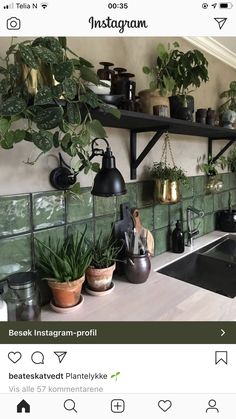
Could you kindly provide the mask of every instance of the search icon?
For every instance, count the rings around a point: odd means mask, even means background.
[[[65,410],[69,411],[73,411],[72,410],[76,412],[77,414],[77,410],[75,408],[75,401],[71,399],[67,399],[66,401],[65,399],[64,406]]]

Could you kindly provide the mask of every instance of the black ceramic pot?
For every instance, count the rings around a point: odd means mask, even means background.
[[[151,268],[150,256],[147,253],[143,255],[134,255],[130,253],[127,253],[127,257],[124,272],[126,277],[129,282],[136,284],[144,283],[147,279],[149,275]]]
[[[170,109],[170,115],[173,119],[174,118],[193,121],[194,103],[194,98],[191,96],[175,95],[177,96],[173,96],[169,97]]]
[[[225,232],[236,232],[236,210],[223,210],[217,212],[217,218],[216,220],[217,228]]]

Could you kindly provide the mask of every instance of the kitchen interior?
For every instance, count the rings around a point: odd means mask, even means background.
[[[0,320],[87,321],[199,321],[236,320],[236,239],[234,235],[236,222],[236,152],[233,145],[236,140],[236,45],[235,38],[105,38],[76,38],[60,39],[60,44],[49,39],[26,43],[24,38],[2,38],[0,46],[1,67],[0,94],[0,173]],[[46,74],[49,67],[54,76],[49,83]],[[179,75],[173,70],[173,63],[179,62]],[[15,90],[7,85],[10,78],[16,86]],[[83,82],[74,76],[74,69],[83,78]],[[173,97],[180,97],[175,109]],[[46,59],[47,71],[40,66]],[[79,101],[85,105],[81,111]]]

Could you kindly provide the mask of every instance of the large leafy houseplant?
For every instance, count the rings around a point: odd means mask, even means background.
[[[85,278],[84,274],[91,261],[91,250],[87,245],[85,239],[86,229],[82,235],[70,236],[64,241],[59,239],[55,244],[50,237],[48,244],[37,239],[37,267],[48,281],[49,286],[52,290],[55,306],[65,308],[77,305],[80,299],[81,289]]]
[[[191,92],[200,87],[201,83],[209,81],[208,72],[208,62],[203,53],[196,49],[184,52],[177,48],[173,51],[169,65],[169,73],[174,78],[175,82],[174,88],[172,92],[172,96],[170,98],[170,108],[171,116],[175,118],[191,120],[193,119],[192,115],[194,111],[194,99],[190,94]]]
[[[89,146],[93,137],[106,137],[106,132],[99,121],[92,118],[91,110],[97,108],[110,112],[118,116],[117,110],[108,106],[89,89],[88,82],[98,84],[99,80],[93,69],[93,65],[89,62],[75,53],[68,47],[66,38],[41,37],[31,41],[26,41],[19,43],[12,43],[7,51],[0,70],[1,79],[0,84],[0,147],[7,149],[12,149],[16,143],[23,141],[31,142],[39,151],[39,155],[48,152],[54,147],[62,150],[72,158],[77,156],[79,160],[78,166],[83,165],[85,173],[90,169],[98,171],[98,164],[89,161]],[[25,129],[15,129],[15,122],[23,119],[25,123]]]

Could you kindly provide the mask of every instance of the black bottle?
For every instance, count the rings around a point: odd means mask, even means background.
[[[172,235],[172,251],[175,253],[183,253],[184,251],[184,234],[181,228],[181,223],[179,219],[176,224],[176,228],[173,230]]]

